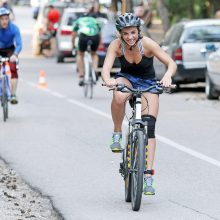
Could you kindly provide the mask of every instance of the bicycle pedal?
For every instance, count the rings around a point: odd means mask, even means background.
[[[124,149],[114,149],[116,150],[112,150],[113,153],[122,153]]]

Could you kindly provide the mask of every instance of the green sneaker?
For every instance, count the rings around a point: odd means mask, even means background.
[[[143,191],[145,195],[155,195],[155,192],[154,181],[152,177],[153,176],[145,176],[144,179],[144,184]]]
[[[111,149],[113,153],[121,153],[123,150],[122,146],[121,148],[122,133],[120,132],[114,132],[112,136],[112,142],[110,146],[110,150]]]
[[[11,98],[11,104],[18,104],[18,101],[16,95],[12,95]]]

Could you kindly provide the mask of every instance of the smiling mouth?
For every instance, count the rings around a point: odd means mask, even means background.
[[[126,42],[130,45],[134,45],[135,43],[135,41],[133,40],[131,40]]]

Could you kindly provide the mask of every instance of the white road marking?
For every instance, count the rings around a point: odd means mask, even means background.
[[[179,144],[165,137],[156,134],[157,140],[158,140],[163,143],[178,150],[190,155],[194,157],[199,159],[216,166],[219,167],[220,167],[220,161],[217,160],[213,158],[207,156],[203,154]],[[21,79],[21,81],[26,83],[30,86],[46,92],[48,92],[52,95],[58,98],[66,98],[63,100],[65,100],[71,104],[83,108],[96,114],[104,117],[111,120],[112,119],[111,115],[101,111],[97,109],[86,105],[76,100],[67,98],[66,96],[61,94],[61,93],[49,90],[50,89],[43,89],[39,88],[36,84],[32,83],[32,82]],[[127,126],[127,122],[125,121],[123,121],[123,125],[126,126]]]
[[[67,97],[63,95],[58,92],[55,92],[51,91],[50,94],[58,98],[64,98]]]
[[[156,135],[158,140],[174,148],[190,155],[207,162],[216,166],[220,167],[220,161],[217,160],[207,156],[203,154],[191,149],[177,143],[169,139],[159,135]]]

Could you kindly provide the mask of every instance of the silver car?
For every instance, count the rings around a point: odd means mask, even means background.
[[[171,27],[171,28],[167,33],[164,40],[161,45],[164,50],[174,59],[177,65],[177,72],[174,78],[174,82],[178,85],[185,83],[189,83],[202,82],[205,80],[206,62],[205,57],[200,53],[201,49],[205,47],[206,44],[211,42],[218,43],[220,42],[220,19],[202,19],[200,20],[185,20],[178,23]]]
[[[218,46],[214,44],[207,44],[205,50],[206,48],[207,62],[207,67],[205,81],[205,87],[206,97],[209,99],[218,99],[220,95],[220,49],[216,49],[220,46],[218,44]]]
[[[63,16],[62,16],[60,24],[57,30],[56,38],[57,42],[57,62],[64,62],[64,58],[66,57],[70,57],[74,56],[72,54],[73,45],[72,47],[72,30],[73,22],[81,16],[86,12],[86,9],[84,8],[77,8],[73,7],[75,8],[65,8],[63,12]]]

